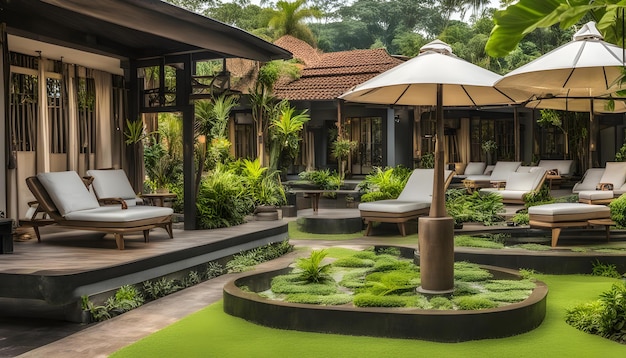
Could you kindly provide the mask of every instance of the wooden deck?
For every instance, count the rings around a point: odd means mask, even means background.
[[[142,233],[125,236],[125,250],[117,250],[113,236],[84,231],[68,230],[51,227],[42,228],[42,242],[38,244],[36,238],[23,242],[15,241],[13,253],[0,255],[0,315],[19,311],[28,316],[43,314],[48,318],[75,320],[81,296],[106,292],[125,284],[133,284],[183,270],[273,242],[278,242],[287,238],[287,221],[253,221],[234,227],[211,230],[198,230],[192,231],[174,230],[174,239],[170,239],[164,229],[152,229],[149,243],[144,243]]]

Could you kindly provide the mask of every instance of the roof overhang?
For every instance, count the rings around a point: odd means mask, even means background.
[[[0,0],[0,22],[6,23],[9,34],[41,42],[120,59],[146,59],[185,53],[208,52],[216,58],[238,57],[261,61],[291,58],[291,53],[245,31],[183,9],[159,0],[101,0],[95,1],[73,0]]]

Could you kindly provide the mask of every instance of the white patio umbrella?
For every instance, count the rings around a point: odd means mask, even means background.
[[[439,220],[446,217],[444,191],[444,149],[443,106],[473,106],[510,104],[527,100],[531,96],[527,93],[513,89],[500,90],[492,85],[502,77],[497,74],[463,60],[453,55],[450,46],[443,42],[436,40],[421,48],[418,56],[375,77],[355,87],[339,97],[347,101],[363,103],[412,106],[423,105],[436,106],[436,124],[435,172],[432,201],[429,218],[420,218],[419,232],[420,250],[420,261],[422,276],[422,288],[426,291],[444,292],[453,289],[453,236],[452,221]]]
[[[603,41],[603,37],[597,29],[594,22],[587,22],[573,37],[573,41],[561,46],[554,50],[507,74],[494,85],[500,89],[512,88],[530,90],[540,99],[545,109],[550,105],[555,110],[564,106],[556,100],[544,101],[550,97],[566,97],[582,99],[576,102],[564,101],[568,105],[576,105],[586,107],[590,115],[590,146],[589,167],[593,166],[594,156],[596,149],[593,132],[598,127],[593,115],[606,106],[602,103],[595,102],[594,98],[612,93],[618,90],[624,64],[625,53],[623,49],[615,45]],[[588,105],[582,104],[583,99],[587,97]]]
[[[618,87],[618,81],[621,77],[624,64],[624,49],[615,45],[603,41],[603,37],[597,29],[594,22],[589,22],[574,34],[572,41],[557,48],[507,74],[495,86],[499,88],[518,88],[529,89],[541,96],[561,93],[569,91],[570,96],[597,96],[614,92]]]

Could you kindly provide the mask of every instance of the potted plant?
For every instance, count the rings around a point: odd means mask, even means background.
[[[493,153],[497,150],[497,146],[498,147],[496,142],[492,140],[488,140],[484,142],[483,142],[481,146],[483,150],[486,154],[487,162],[488,165],[492,164],[492,157]]]
[[[346,166],[348,158],[352,150],[356,149],[358,143],[355,141],[351,141],[347,139],[337,139],[333,144],[332,152],[332,156],[338,160],[339,164],[339,172],[341,180],[345,179]]]
[[[263,220],[273,220],[278,219],[278,207],[286,202],[286,198],[284,189],[280,180],[279,172],[276,170],[271,170],[267,167],[262,167],[258,158],[253,161],[246,159],[242,160],[242,174],[245,179],[247,189],[253,201],[256,206],[254,212],[258,219]]]

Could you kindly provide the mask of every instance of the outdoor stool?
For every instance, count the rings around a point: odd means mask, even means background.
[[[610,218],[610,209],[606,206],[581,203],[556,203],[543,205],[533,206],[528,209],[531,227],[550,228],[552,232],[551,246],[556,247],[560,233],[562,228],[569,227],[586,227],[589,225],[588,220],[599,219],[606,219]]]
[[[614,198],[614,192],[611,190],[592,190],[590,191],[582,191],[578,193],[579,197],[579,202],[589,204],[607,204],[611,202]]]

